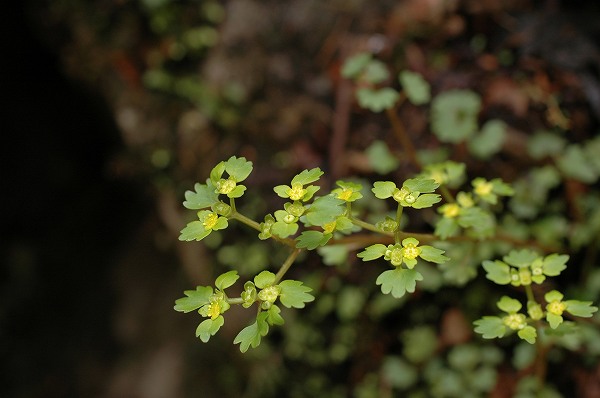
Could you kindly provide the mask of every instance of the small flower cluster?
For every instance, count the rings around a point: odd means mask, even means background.
[[[536,341],[538,330],[532,324],[541,327],[539,321],[545,318],[550,328],[556,330],[563,322],[562,316],[565,311],[574,316],[589,317],[599,309],[590,302],[571,300],[563,301],[564,295],[555,289],[543,295],[546,303],[544,312],[541,304],[534,300],[531,292],[527,304],[527,315],[520,312],[522,304],[517,300],[504,295],[497,304],[499,309],[507,314],[502,316],[486,316],[474,322],[476,327],[475,331],[487,339],[503,337],[508,331],[516,331],[520,338],[532,344]],[[566,268],[565,264],[569,257],[565,255],[551,254],[545,257],[538,256],[535,252],[527,250],[513,251],[503,257],[503,261],[484,261],[483,266],[487,273],[487,278],[501,285],[511,284],[515,286],[524,286],[529,290],[532,283],[542,283],[549,276],[556,276]]]

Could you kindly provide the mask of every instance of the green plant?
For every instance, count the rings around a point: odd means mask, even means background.
[[[223,315],[233,305],[256,308],[256,319],[233,339],[243,353],[258,346],[273,326],[283,325],[285,313],[280,306],[300,309],[314,300],[310,284],[285,277],[302,251],[317,251],[325,264],[342,264],[350,252],[360,247],[357,256],[364,262],[385,262],[388,269],[381,271],[375,281],[382,293],[398,299],[415,292],[420,283],[435,291],[443,284],[463,286],[476,277],[479,265],[485,270],[487,279],[503,287],[501,299],[489,298],[503,313],[498,316],[486,316],[474,321],[475,331],[485,339],[501,338],[515,332],[520,339],[536,346],[535,365],[539,391],[544,388],[546,353],[564,337],[581,333],[579,318],[590,318],[597,310],[592,301],[566,300],[550,281],[566,269],[569,256],[561,253],[560,228],[539,240],[529,239],[536,230],[535,224],[528,227],[520,221],[543,211],[551,190],[564,177],[575,178],[584,183],[596,182],[600,170],[590,148],[597,148],[597,139],[583,148],[573,145],[562,155],[563,140],[545,141],[534,135],[530,141],[531,157],[554,157],[554,162],[530,171],[533,182],[525,186],[518,180],[508,183],[499,178],[474,177],[469,181],[465,163],[445,159],[423,163],[393,109],[406,98],[416,107],[430,102],[430,87],[420,75],[405,71],[399,74],[403,94],[390,87],[378,88],[391,77],[385,65],[368,54],[358,54],[345,64],[341,74],[357,83],[356,99],[362,107],[378,112],[385,110],[406,156],[419,171],[402,182],[386,180],[375,181],[370,190],[374,196],[371,200],[393,205],[392,213],[366,214],[360,205],[367,193],[361,183],[340,180],[330,192],[323,194],[319,183],[324,173],[318,168],[300,171],[288,184],[275,186],[272,191],[286,201],[281,208],[256,221],[238,210],[237,202],[246,192],[246,186],[241,184],[252,172],[253,162],[233,156],[215,166],[206,182],[185,193],[184,207],[197,211],[197,217],[181,231],[180,240],[199,241],[237,221],[255,230],[260,240],[272,239],[290,251],[275,273],[264,269],[243,284],[243,290],[230,296],[226,292],[240,278],[236,270],[227,272],[217,277],[214,287],[200,286],[176,301],[175,310],[185,312],[198,311],[205,319],[198,326],[196,335],[206,343],[224,323]],[[504,122],[488,120],[478,133],[479,95],[467,90],[453,90],[436,95],[431,102],[431,129],[441,142],[453,144],[468,142],[467,149],[477,158],[488,159],[502,149],[506,134]],[[488,392],[496,379],[491,369],[500,361],[497,354],[482,355],[476,346],[453,348],[448,355],[447,366],[434,359],[428,364],[425,376],[436,396],[458,396],[466,390]],[[415,367],[401,358],[389,357],[382,373],[400,390],[417,382]],[[572,246],[595,240],[598,222],[575,224],[568,238]],[[386,144],[379,140],[370,149],[372,158],[382,157],[386,166],[376,171],[387,174],[397,164]],[[414,232],[407,227],[418,214],[430,223],[429,230]],[[360,291],[344,290],[350,301],[365,302]],[[417,364],[430,358],[430,353],[406,354]],[[598,207],[589,204],[582,207],[593,219],[598,217]],[[598,192],[592,191],[584,200],[598,204]],[[433,280],[436,268],[440,272],[442,281],[429,285]],[[559,225],[562,221],[556,214],[549,221]],[[405,378],[394,378],[397,372],[405,372]],[[455,392],[441,391],[448,386],[454,386]],[[351,318],[354,310],[350,309],[343,316]],[[369,380],[365,379],[364,391],[369,391]],[[501,255],[503,260],[490,260]],[[533,188],[533,194],[523,194]]]

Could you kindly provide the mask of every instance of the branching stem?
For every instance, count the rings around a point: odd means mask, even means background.
[[[276,275],[274,284],[277,284],[283,277],[289,269],[299,254],[299,253],[303,250],[298,248],[294,248],[289,255],[279,270]]]

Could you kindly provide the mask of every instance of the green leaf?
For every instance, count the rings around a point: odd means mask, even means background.
[[[505,196],[510,196],[514,195],[514,189],[508,184],[504,182],[499,178],[495,178],[490,181],[492,184],[493,188],[493,192],[498,195]]]
[[[359,53],[347,59],[344,63],[341,71],[341,75],[346,78],[357,78],[363,71],[367,66],[372,59],[372,54],[365,52]]]
[[[385,88],[377,89],[365,88],[361,88],[356,91],[356,95],[359,105],[363,108],[368,109],[376,113],[378,113],[384,110],[393,108],[400,95],[392,88],[387,87]]]
[[[267,334],[269,329],[269,326],[266,320],[268,315],[265,311],[258,314],[255,322],[241,330],[235,338],[234,340],[234,344],[240,344],[240,351],[244,354],[248,349],[250,347],[255,348],[261,343],[261,338]]]
[[[430,100],[430,85],[420,74],[406,70],[399,73],[399,81],[403,88],[410,102],[415,105],[422,105],[428,103]]]
[[[546,319],[552,329],[556,329],[563,321],[563,317],[560,315],[548,312],[546,314]]]
[[[523,249],[521,250],[513,250],[509,252],[509,254],[503,257],[504,262],[516,267],[520,268],[524,267],[528,267],[538,256],[534,251],[527,249]]]
[[[566,304],[566,311],[573,315],[581,317],[586,317],[584,318],[591,317],[598,309],[598,307],[593,306],[591,301],[566,300],[564,303]]]
[[[386,384],[398,389],[404,390],[414,385],[419,379],[419,374],[416,368],[399,357],[389,357],[385,358],[381,369],[382,377],[385,380]]]
[[[382,293],[387,294],[391,293],[393,297],[398,298],[404,296],[406,292],[413,293],[416,287],[416,282],[423,279],[422,275],[417,271],[413,269],[405,269],[398,267],[393,270],[384,271],[376,280],[376,284],[381,286]]]
[[[436,188],[438,188],[440,184],[432,179],[428,179],[417,177],[418,178],[408,179],[403,183],[403,187],[406,187],[409,191],[413,192],[428,193],[434,192]]]
[[[517,333],[520,338],[526,341],[530,344],[535,344],[535,343],[537,336],[537,332],[535,328],[531,326],[527,325],[529,326],[526,326]]]
[[[598,178],[598,173],[591,165],[591,163],[582,149],[579,145],[574,144],[567,147],[566,151],[563,154],[557,161],[558,168],[568,177],[588,184],[595,182]]]
[[[487,273],[486,278],[500,285],[505,285],[511,283],[510,267],[502,261],[497,260],[493,261],[485,260],[482,265]]]
[[[484,316],[484,317],[474,322],[475,327],[474,332],[481,334],[484,339],[488,339],[499,338],[503,337],[506,331],[506,327],[503,322],[501,318],[494,316]]]
[[[224,161],[220,161],[211,171],[210,176],[210,182],[211,180],[213,186],[216,186],[216,183],[220,180],[222,176],[225,171],[226,166]]]
[[[371,261],[379,258],[384,255],[387,249],[386,245],[380,244],[375,244],[368,247],[363,251],[357,254],[357,257],[361,258],[363,262],[364,261]]]
[[[419,256],[423,259],[427,261],[440,264],[444,263],[451,259],[444,255],[445,251],[436,248],[431,246],[425,245],[421,245],[423,246],[419,246],[422,250]]]
[[[309,287],[304,285],[301,281],[291,280],[285,280],[278,284],[281,289],[281,293],[279,298],[282,305],[289,308],[304,308],[306,303],[314,301],[314,296],[308,293],[313,290]]]
[[[208,342],[211,336],[215,335],[224,323],[224,318],[220,314],[217,318],[213,319],[207,319],[199,324],[196,330],[196,337],[200,338],[202,342]]]
[[[506,124],[499,120],[491,120],[486,122],[480,133],[468,141],[468,146],[471,153],[477,157],[483,159],[487,159],[501,150],[504,144],[506,137]]]
[[[195,310],[199,308],[204,305],[208,304],[213,293],[213,288],[208,286],[197,286],[195,290],[188,290],[183,293],[188,297],[181,298],[175,301],[174,309],[177,311],[187,313]]]
[[[403,344],[403,353],[406,358],[413,363],[418,364],[424,363],[434,357],[438,346],[438,337],[433,327],[427,326],[417,326],[403,332],[401,337]]]
[[[323,233],[318,231],[303,231],[300,236],[296,238],[297,243],[296,246],[298,248],[306,248],[309,250],[313,250],[318,247],[323,246],[328,242],[332,235]]]
[[[267,287],[273,285],[276,279],[276,275],[274,273],[265,270],[260,273],[254,277],[254,283],[257,288],[262,289],[266,288]]]
[[[329,245],[322,247],[318,248],[317,250],[322,259],[323,263],[329,266],[339,265],[343,265],[347,263],[349,249],[346,245]]]
[[[194,240],[199,241],[210,234],[211,230],[207,230],[204,226],[202,222],[198,221],[193,221],[188,223],[186,227],[180,231],[179,240],[184,241],[190,241]]]
[[[246,189],[247,188],[243,185],[237,185],[232,191],[227,194],[227,197],[232,198],[238,198],[242,196],[243,196],[244,193]]]
[[[554,133],[543,131],[538,131],[528,141],[527,146],[529,155],[533,158],[538,160],[548,156],[558,155],[563,152],[566,142],[563,138]]]
[[[267,316],[266,321],[267,321],[269,325],[283,325],[284,323],[284,319],[282,318],[280,314],[281,310],[277,305],[271,305],[271,307],[265,312],[267,312]]]
[[[239,277],[237,271],[233,270],[222,274],[218,277],[216,278],[215,285],[218,289],[222,291],[233,285],[238,279]]]
[[[218,202],[218,195],[215,191],[214,186],[206,184],[202,184],[196,183],[194,187],[195,192],[191,191],[185,191],[185,200],[182,205],[188,209],[197,210],[207,208]]]
[[[396,156],[391,153],[386,143],[380,140],[375,140],[365,151],[369,164],[376,173],[381,174],[387,174],[397,169],[400,163]]]
[[[305,188],[306,193],[303,196],[301,200],[305,202],[310,200],[314,195],[320,188],[319,186],[310,185]]]
[[[291,189],[291,187],[286,185],[278,185],[273,188],[274,192],[277,193],[278,196],[284,198],[288,198],[289,196],[287,192]]]
[[[437,194],[423,194],[417,197],[417,200],[410,206],[416,209],[419,209],[431,207],[432,205],[441,201],[441,196]]]
[[[457,143],[469,138],[477,131],[477,118],[481,105],[480,97],[476,93],[466,90],[449,90],[436,96],[432,102],[431,107],[431,129],[440,141],[450,143]]]
[[[335,198],[334,196],[329,195],[320,197],[313,201],[306,214],[307,221],[311,224],[314,225],[322,226],[333,221],[344,213],[345,207],[340,205],[345,204],[343,200]]]
[[[545,301],[549,303],[553,301],[560,301],[563,299],[564,295],[558,291],[556,290],[552,290],[544,295],[544,297]]]
[[[511,297],[506,296],[502,296],[500,300],[497,303],[498,308],[507,313],[515,313],[519,311],[522,307],[522,305],[518,300],[510,298]]]
[[[386,66],[382,61],[376,60],[371,60],[367,65],[361,78],[363,80],[368,82],[372,84],[378,84],[384,81],[389,78],[389,72]]]
[[[283,222],[275,222],[271,228],[271,233],[283,239],[295,234],[298,229],[298,223],[290,223],[290,224]]]
[[[377,198],[381,199],[385,199],[391,197],[393,193],[396,188],[396,184],[390,181],[378,181],[374,183],[374,187],[371,189]]]
[[[253,165],[251,161],[247,161],[245,157],[238,158],[234,156],[230,157],[225,164],[225,170],[229,175],[233,177],[236,182],[240,182],[246,179],[253,170]]]
[[[566,263],[569,259],[569,255],[560,255],[555,253],[550,255],[546,256],[543,261],[543,273],[548,276],[558,276],[566,267]]]
[[[434,234],[444,240],[450,237],[456,236],[459,233],[460,229],[455,219],[442,217],[437,221]]]
[[[310,170],[304,170],[293,178],[291,182],[292,185],[297,184],[305,185],[316,181],[325,173],[321,169],[317,167]]]

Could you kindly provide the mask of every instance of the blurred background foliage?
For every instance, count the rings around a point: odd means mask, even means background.
[[[583,300],[600,299],[598,157],[600,109],[600,8],[591,1],[429,0],[378,1],[248,0],[29,0],[16,5],[13,34],[2,37],[7,69],[1,85],[11,93],[2,166],[6,206],[3,217],[1,326],[3,368],[0,395],[15,397],[101,396],[106,397],[315,397],[394,397],[533,396],[530,376],[533,350],[512,340],[492,345],[472,336],[471,321],[493,310],[500,293],[476,269],[496,249],[487,245],[455,245],[446,249],[456,261],[441,268],[424,267],[422,289],[400,301],[380,294],[373,282],[379,271],[336,246],[319,249],[323,259],[309,252],[290,274],[314,287],[317,299],[304,310],[285,312],[286,325],[271,333],[259,348],[242,355],[230,341],[249,320],[244,312],[232,308],[222,332],[205,345],[192,336],[198,319],[173,312],[173,301],[192,285],[211,284],[214,277],[230,267],[247,276],[279,265],[287,253],[236,225],[200,244],[177,242],[177,236],[189,216],[180,204],[185,190],[206,177],[216,163],[232,155],[245,156],[256,164],[240,209],[257,220],[282,204],[271,190],[304,168],[320,167],[326,171],[325,189],[337,178],[352,176],[369,181],[383,173],[399,181],[417,172],[403,156],[384,115],[361,110],[354,101],[352,84],[339,73],[344,60],[359,52],[370,52],[392,69],[419,71],[431,85],[433,93],[468,90],[478,93],[476,123],[483,131],[470,142],[439,149],[427,111],[403,105],[397,111],[424,159],[450,158],[467,163],[469,176],[500,177],[515,184],[517,193],[508,205],[515,215],[502,220],[504,229],[515,236],[571,252],[569,271],[559,282]],[[548,357],[549,396],[600,397],[600,336],[597,319],[574,338],[558,337]],[[364,212],[385,215],[388,210],[365,191]],[[411,227],[430,231],[431,219],[411,219]],[[465,123],[460,108],[454,117],[441,123]],[[485,122],[503,120],[503,128]]]

